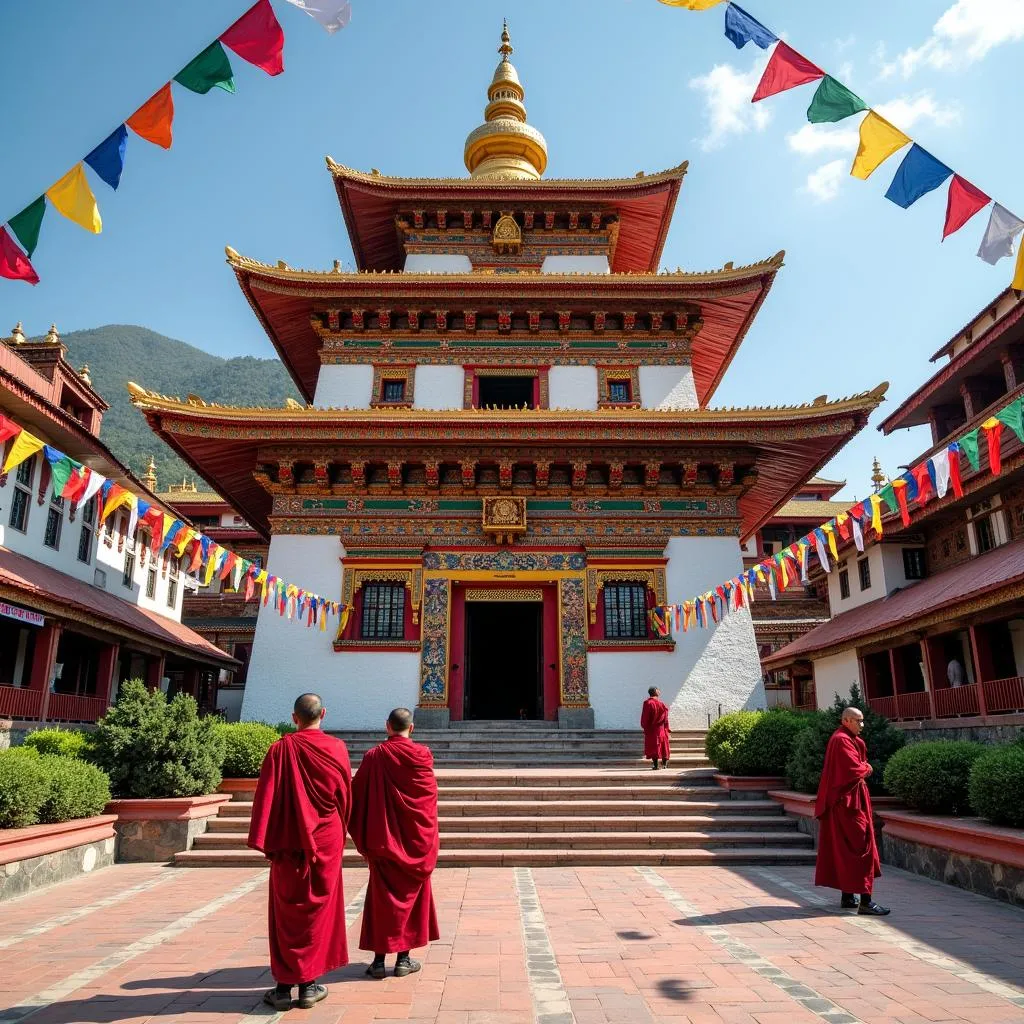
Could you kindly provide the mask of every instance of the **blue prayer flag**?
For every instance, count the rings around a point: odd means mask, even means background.
[[[749,40],[762,49],[765,49],[778,40],[778,37],[736,4],[730,2],[725,9],[725,35],[734,43],[737,48],[742,48]]]
[[[64,453],[48,445],[44,444],[43,449],[44,455],[48,463],[52,465],[58,463],[65,457]]]
[[[953,174],[952,169],[943,164],[921,147],[915,143],[908,152],[901,163],[884,197],[905,209],[924,195],[938,187]]]
[[[112,188],[117,190],[123,169],[127,137],[126,125],[121,124],[85,158],[85,162],[98,174],[100,178]]]

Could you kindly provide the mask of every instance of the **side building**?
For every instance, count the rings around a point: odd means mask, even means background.
[[[814,679],[819,707],[858,683],[875,709],[894,720],[940,723],[946,726],[1024,725],[1024,449],[1012,430],[1004,429],[1001,438],[1001,474],[992,476],[983,451],[979,470],[960,460],[964,496],[958,499],[951,488],[944,498],[913,504],[909,528],[895,512],[883,517],[884,538],[859,553],[849,544],[839,550],[839,566],[826,577],[833,618],[765,659],[766,668]],[[986,422],[1005,405],[1024,395],[1024,296],[1006,289],[931,357],[943,365],[880,425],[881,431],[929,427],[932,442],[911,467],[944,450],[952,441]]]
[[[93,722],[104,712],[122,680],[137,677],[171,692],[186,691],[200,699],[214,684],[220,670],[234,665],[234,659],[181,623],[185,572],[169,550],[154,558],[143,534],[130,540],[128,510],[115,511],[101,526],[98,495],[80,506],[54,496],[49,462],[39,451],[0,477],[0,723]],[[0,340],[0,413],[56,449],[170,512],[109,450],[100,438],[101,421],[108,405],[92,387],[87,367],[74,371],[55,327],[41,340],[29,341],[18,323],[10,337]],[[0,445],[0,466],[15,439]]]

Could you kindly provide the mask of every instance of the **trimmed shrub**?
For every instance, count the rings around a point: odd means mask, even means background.
[[[53,728],[46,728],[32,732],[24,739],[23,746],[33,748],[41,755],[55,755],[64,757],[77,758],[83,757],[89,742],[89,736],[82,731]]]
[[[965,741],[932,741],[908,745],[893,754],[884,771],[884,785],[889,792],[916,810],[929,813],[960,815],[970,813],[971,807],[968,794],[968,781],[974,761],[987,750],[982,744]]]
[[[737,774],[739,767],[740,752],[748,735],[756,723],[765,713],[758,711],[736,711],[724,715],[711,725],[705,737],[705,751],[708,758],[722,774]]]
[[[45,768],[40,766],[40,759],[36,751],[19,747],[0,751],[0,828],[16,828],[28,826],[38,822],[40,809],[50,792],[49,778]]]
[[[280,738],[279,732],[273,727],[261,722],[219,723],[216,730],[225,743],[225,753],[222,768],[222,775],[226,778],[253,778],[258,777],[263,761],[270,746]]]
[[[296,732],[298,727],[292,722],[280,722],[274,727],[280,736]]]
[[[112,797],[107,775],[94,765],[69,757],[54,755],[38,757],[38,763],[47,776],[50,791],[39,809],[38,820],[43,823],[56,823],[99,814]]]
[[[905,734],[871,709],[863,699],[857,684],[851,687],[849,700],[837,696],[832,706],[811,716],[811,726],[799,732],[786,768],[786,774],[792,788],[805,793],[816,793],[820,780],[828,740],[841,723],[842,714],[846,707],[853,706],[861,709],[865,719],[865,728],[861,735],[867,746],[869,760],[874,770],[866,782],[873,793],[884,792],[883,778],[885,766],[893,754],[907,743]]]
[[[1015,744],[989,749],[974,761],[970,774],[968,788],[971,805],[976,813],[996,824],[1020,828],[1024,827],[1024,744]]]
[[[122,685],[117,702],[99,722],[89,752],[89,759],[107,772],[115,795],[126,798],[150,798],[195,796],[214,792],[221,779],[220,767],[224,757],[224,741],[213,718],[199,718],[196,700],[180,693],[169,702],[160,690],[151,691],[139,680],[129,680]]]
[[[735,758],[736,773],[740,775],[757,776],[785,776],[787,764],[798,736],[813,724],[813,716],[778,707],[760,715],[740,745]]]

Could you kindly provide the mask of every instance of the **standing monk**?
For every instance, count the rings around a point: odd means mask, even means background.
[[[437,786],[430,749],[412,741],[413,715],[407,708],[395,708],[386,721],[387,740],[365,754],[353,782],[353,811],[349,830],[356,847],[369,864],[369,877],[359,947],[374,953],[374,960],[365,973],[378,980],[385,976],[385,954],[398,953],[394,973],[399,978],[421,970],[421,963],[410,958],[410,951],[440,937],[431,888],[431,874],[438,858]]]
[[[266,992],[263,1001],[278,1010],[291,1009],[291,986],[299,984],[297,1006],[308,1009],[327,996],[326,986],[317,983],[318,977],[348,963],[343,885],[341,872],[345,835],[351,804],[351,769],[345,743],[320,731],[325,711],[320,696],[308,692],[295,701],[292,718],[298,730],[272,744],[263,763],[253,803],[248,846],[263,852],[271,862],[269,889],[269,936],[271,971],[277,987]]]
[[[663,768],[667,767],[670,754],[670,732],[668,707],[660,699],[660,691],[656,686],[648,689],[649,697],[643,703],[640,725],[644,733],[644,757],[652,759],[652,770],[657,770],[659,757]]]
[[[820,824],[815,884],[841,890],[841,907],[851,909],[859,906],[859,914],[886,916],[891,911],[872,901],[873,882],[881,873],[874,832],[872,805],[865,779],[874,772],[868,761],[866,743],[859,737],[864,727],[863,713],[854,706],[844,709],[840,726],[829,739],[815,805],[815,815]]]

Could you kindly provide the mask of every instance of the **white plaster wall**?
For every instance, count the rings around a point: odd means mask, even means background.
[[[313,405],[319,408],[370,408],[373,379],[373,365],[357,365],[322,365],[319,372]]]
[[[597,728],[638,728],[641,705],[648,687],[657,685],[670,709],[671,724],[676,729],[707,727],[707,713],[717,716],[719,704],[724,712],[745,708],[764,708],[766,700],[751,617],[746,608],[728,614],[717,627],[679,632],[674,652],[590,652],[588,658],[590,692]],[[735,537],[673,537],[666,548],[669,560],[666,572],[669,601],[677,602],[735,575],[743,568],[739,544]]]
[[[867,545],[863,554],[854,551],[844,560],[849,574],[850,597],[841,600],[839,585],[839,570],[842,566],[833,566],[833,571],[828,574],[828,584],[831,613],[833,618],[882,597],[886,596],[885,575],[882,554],[882,545],[875,544]],[[871,585],[865,590],[861,590],[858,562],[865,557],[869,562]],[[865,534],[872,532],[866,528]]]
[[[465,255],[427,254],[412,253],[407,255],[404,267],[405,272],[414,273],[469,273],[472,269],[470,258]]]
[[[610,270],[607,258],[601,255],[550,255],[545,257],[541,267],[541,272],[551,274],[568,274],[572,273],[591,274],[608,274]]]
[[[461,365],[420,365],[415,368],[414,396],[413,407],[417,409],[440,410],[463,409],[464,403],[465,370]]]
[[[553,409],[594,410],[598,409],[598,372],[595,366],[557,366],[551,368],[548,375],[549,407]]]
[[[830,707],[838,695],[845,699],[849,697],[850,688],[856,683],[860,687],[860,676],[859,663],[855,650],[848,650],[835,655],[818,659],[813,662],[816,695],[818,709],[824,709]]]
[[[332,645],[336,620],[330,619],[326,633],[309,627],[261,605],[241,712],[242,720],[261,720],[273,723],[290,720],[292,706],[297,695],[311,690],[320,694],[328,710],[327,727],[335,729],[381,729],[388,713],[396,706],[414,707],[418,698],[419,652],[334,652]],[[305,588],[336,600],[340,596],[343,547],[337,537],[319,536],[274,535],[268,555],[268,570],[287,579],[300,580]]]
[[[644,409],[695,409],[699,407],[691,365],[678,365],[674,366],[639,366],[640,403]]]

